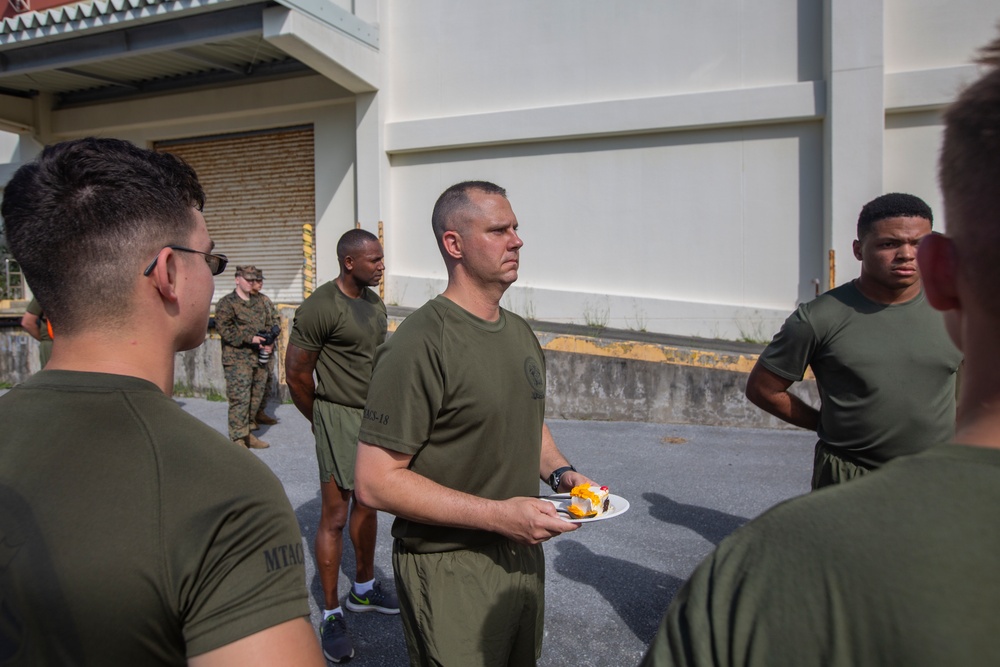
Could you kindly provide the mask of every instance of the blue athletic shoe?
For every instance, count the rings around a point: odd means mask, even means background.
[[[392,593],[386,593],[381,588],[380,582],[376,581],[372,590],[362,595],[355,593],[353,585],[344,605],[353,612],[361,612],[376,611],[383,614],[399,614],[399,603],[396,595]]]
[[[346,624],[341,614],[332,614],[321,624],[321,642],[323,651],[326,658],[333,663],[339,663],[348,661],[355,655],[351,639],[347,631]]]

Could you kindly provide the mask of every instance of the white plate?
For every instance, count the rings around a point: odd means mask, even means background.
[[[598,516],[585,518],[571,518],[571,515],[566,514],[567,509],[571,502],[571,498],[569,494],[559,494],[546,497],[545,500],[553,504],[557,510],[564,510],[560,514],[560,518],[573,523],[583,523],[599,521],[616,517],[621,515],[628,511],[630,504],[625,498],[614,494],[609,494],[609,498],[611,507],[609,511]]]

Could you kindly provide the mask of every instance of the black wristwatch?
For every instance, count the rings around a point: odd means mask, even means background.
[[[548,479],[548,483],[555,493],[558,494],[562,476],[566,473],[570,471],[576,472],[576,469],[571,465],[558,468],[551,473]]]

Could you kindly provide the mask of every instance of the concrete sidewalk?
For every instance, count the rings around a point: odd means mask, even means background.
[[[549,421],[556,441],[576,467],[632,503],[629,512],[615,519],[582,525],[580,529],[549,541],[545,546],[547,561],[546,630],[541,666],[548,667],[571,665],[613,667],[637,664],[655,633],[667,605],[691,571],[725,535],[778,502],[808,491],[815,434],[806,432],[624,422],[570,421]],[[271,443],[271,449],[254,451],[280,477],[300,521],[306,547],[313,625],[318,628],[322,594],[314,566],[312,545],[319,516],[319,483],[310,426],[292,405],[271,405],[280,422],[277,426],[263,427],[257,435]],[[345,613],[357,654],[351,664],[390,667],[408,664],[398,616]],[[182,408],[225,434],[227,404],[180,397]],[[380,515],[375,571],[387,586],[392,586],[390,516]],[[340,588],[342,599],[354,576],[354,553],[347,539]]]

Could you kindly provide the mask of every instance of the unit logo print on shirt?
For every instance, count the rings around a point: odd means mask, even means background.
[[[542,371],[534,357],[526,357],[524,364],[524,368],[527,379],[532,391],[532,398],[536,400],[545,399],[545,385],[544,376]]]

